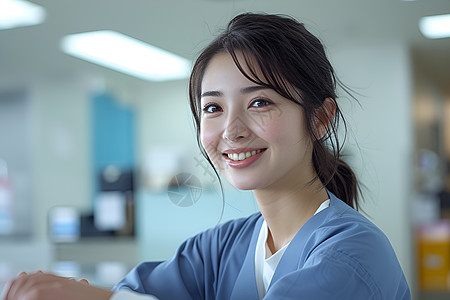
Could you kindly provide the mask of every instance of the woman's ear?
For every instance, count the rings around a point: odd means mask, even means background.
[[[314,122],[316,138],[319,140],[323,138],[327,132],[336,112],[336,103],[334,99],[329,97],[325,99],[323,103],[320,107],[316,109],[314,117]]]

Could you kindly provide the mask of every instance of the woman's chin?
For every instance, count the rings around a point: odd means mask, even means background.
[[[259,189],[261,188],[260,183],[258,183],[253,181],[245,180],[241,180],[234,178],[226,178],[229,183],[237,189],[242,190],[254,190]]]

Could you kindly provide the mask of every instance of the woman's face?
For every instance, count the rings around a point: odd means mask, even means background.
[[[283,97],[273,90],[256,84],[247,79],[237,68],[231,56],[227,53],[220,53],[213,57],[207,67],[202,81],[201,96],[201,106],[202,110],[200,128],[201,142],[213,164],[230,183],[237,188],[245,190],[274,189],[280,188],[287,184],[305,183],[314,178],[314,170],[311,157],[312,145],[310,138],[305,129],[304,113],[300,106]]]

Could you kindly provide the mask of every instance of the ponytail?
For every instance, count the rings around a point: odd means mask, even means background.
[[[320,180],[327,189],[351,207],[357,210],[359,209],[358,198],[360,190],[359,183],[353,171],[347,163],[342,160],[339,154],[335,155],[327,148],[323,145],[321,141],[314,142],[312,158],[314,166]]]

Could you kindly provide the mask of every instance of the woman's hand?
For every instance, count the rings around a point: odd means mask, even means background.
[[[87,280],[83,279],[79,281],[50,274],[39,271],[35,273],[29,274],[22,272],[14,279],[9,282],[5,287],[1,300],[77,300],[82,299],[103,300],[107,300],[112,296],[113,292],[108,290],[90,286]]]

